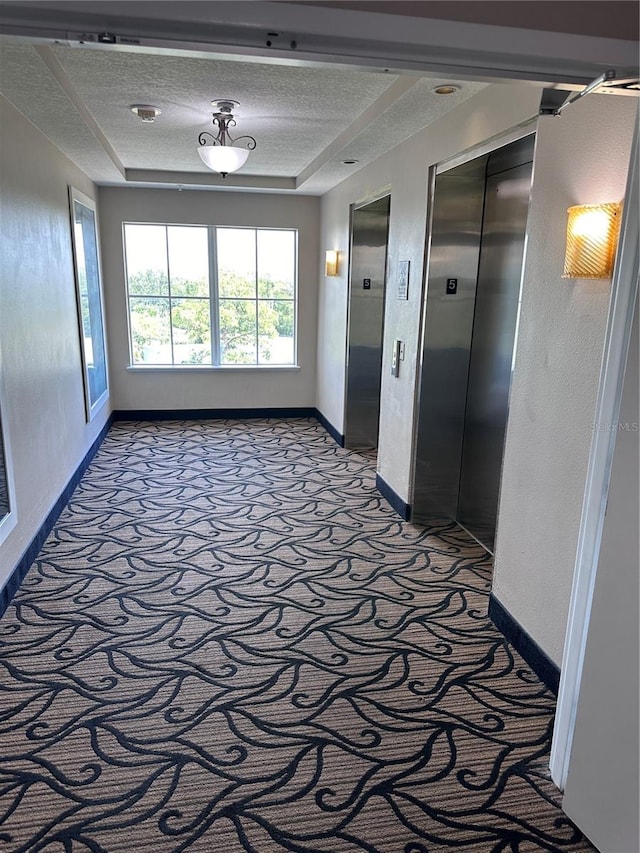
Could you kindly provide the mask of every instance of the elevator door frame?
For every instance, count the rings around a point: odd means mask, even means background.
[[[377,449],[377,443],[379,432],[380,402],[380,388],[382,380],[384,337],[386,306],[386,289],[388,274],[388,257],[389,235],[391,204],[391,192],[389,186],[379,193],[350,205],[349,220],[349,249],[348,272],[347,316],[346,337],[345,374],[343,412],[343,431],[345,447],[365,447],[364,443],[352,442],[349,435],[349,375],[353,312],[352,311],[352,295],[354,266],[353,258],[354,217],[356,212],[385,199],[388,199],[388,207],[383,279],[382,286],[382,314],[380,332],[380,364],[378,378],[379,383],[375,449]]]
[[[492,137],[477,145],[431,166],[428,172],[428,184],[426,226],[419,337],[417,360],[413,420],[410,499],[413,515],[415,519],[415,504],[418,452],[419,427],[421,406],[421,380],[424,368],[427,304],[429,277],[433,257],[432,250],[436,180],[439,175],[449,172],[462,165],[476,160],[485,155],[490,156],[493,152],[531,136],[534,136],[534,153],[533,160],[535,165],[535,156],[537,116],[514,129]],[[521,273],[518,291],[518,310],[515,327],[513,353],[515,354],[517,343],[522,297],[522,275]],[[522,262],[523,270],[526,257],[526,246],[528,242],[528,222],[524,236],[525,247]],[[502,485],[502,468],[501,466],[498,493],[498,512]],[[499,513],[497,517],[494,542],[498,540]],[[505,440],[508,424],[508,405],[505,429]],[[485,544],[478,542],[481,546],[491,553]],[[510,383],[509,400],[511,395]]]

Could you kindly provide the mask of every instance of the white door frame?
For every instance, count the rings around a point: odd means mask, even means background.
[[[564,791],[569,767],[591,610],[608,495],[621,398],[635,302],[638,290],[640,243],[640,216],[638,124],[636,119],[620,234],[620,246],[613,276],[608,320],[583,506],[560,680],[555,724],[551,747],[550,768],[553,782]]]

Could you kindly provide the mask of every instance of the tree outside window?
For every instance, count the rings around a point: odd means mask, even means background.
[[[297,232],[283,229],[243,229],[125,223],[124,228],[132,365],[224,365],[293,364],[295,360],[295,320]],[[211,271],[209,246],[214,243],[216,262]]]

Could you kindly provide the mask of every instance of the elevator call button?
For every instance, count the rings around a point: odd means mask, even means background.
[[[446,281],[446,295],[453,295],[457,293],[458,279],[456,278],[448,278]]]

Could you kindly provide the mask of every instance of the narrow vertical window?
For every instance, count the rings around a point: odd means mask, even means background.
[[[295,355],[295,298],[296,236],[294,231],[273,231],[257,231],[258,359],[259,363],[293,364]]]
[[[256,267],[256,232],[252,229],[217,228],[216,232],[217,244],[218,310],[218,321],[220,340],[220,364],[257,364]]]
[[[174,364],[211,364],[211,317],[207,228],[171,226],[167,228],[167,242],[172,335]]]

